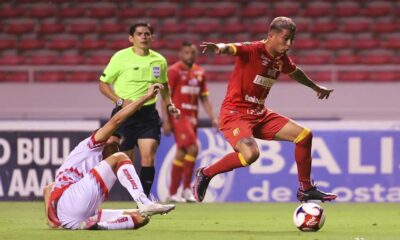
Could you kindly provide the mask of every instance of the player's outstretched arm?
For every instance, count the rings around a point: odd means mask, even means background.
[[[330,93],[334,91],[333,89],[328,89],[322,86],[318,85],[311,80],[301,69],[297,67],[297,68],[294,72],[289,75],[291,78],[304,85],[309,87],[315,91],[317,92],[317,97],[320,99],[328,99],[330,94]]]
[[[163,84],[156,83],[149,88],[147,94],[136,101],[133,102],[123,108],[112,117],[104,126],[97,130],[94,136],[94,141],[99,142],[106,141],[114,132],[126,119],[132,115],[146,102],[158,94],[158,92],[164,88]]]
[[[199,46],[203,48],[202,51],[203,54],[207,52],[207,50],[211,50],[214,53],[218,55],[221,54],[234,55],[235,53],[234,46],[233,48],[232,44],[219,43],[205,42],[201,42],[203,43]]]
[[[50,196],[51,190],[54,184],[54,182],[53,182],[49,184],[43,189],[44,207],[45,217],[47,224],[50,228],[58,228],[49,220],[48,215],[48,211]]]

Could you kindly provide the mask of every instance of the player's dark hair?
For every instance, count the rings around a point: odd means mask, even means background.
[[[277,17],[273,19],[269,27],[269,31],[271,31],[282,32],[284,28],[285,29],[289,30],[291,33],[291,34],[295,34],[296,32],[296,25],[291,18],[285,17]]]
[[[185,41],[182,43],[182,47],[189,47],[193,45],[193,43],[189,41]]]
[[[143,21],[139,21],[141,22],[138,22],[132,25],[131,26],[129,30],[129,34],[132,35],[134,34],[138,26],[139,27],[147,27],[152,35],[154,33],[154,29],[151,25],[150,23]]]

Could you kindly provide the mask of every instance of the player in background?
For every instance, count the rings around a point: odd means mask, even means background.
[[[256,143],[255,138],[267,140],[290,141],[295,144],[295,160],[297,165],[299,186],[297,197],[299,201],[317,200],[326,201],[334,200],[337,196],[330,193],[326,193],[319,190],[313,184],[311,180],[311,156],[312,134],[311,130],[300,125],[294,121],[265,107],[265,100],[271,88],[278,78],[281,72],[287,74],[293,79],[315,91],[319,99],[327,99],[333,90],[317,85],[288,57],[287,52],[293,43],[296,31],[296,24],[288,17],[277,17],[271,22],[266,41],[231,44],[205,42],[200,46],[204,47],[203,52],[209,49],[216,54],[224,54],[236,56],[235,66],[227,89],[227,93],[221,107],[220,118],[220,129],[235,151],[225,156],[220,160],[209,166],[197,169],[195,176],[194,194],[199,203],[203,200],[210,180],[216,175],[249,165],[258,159],[260,151]]]
[[[106,143],[116,129],[128,118],[133,114],[147,101],[155,98],[156,94],[165,87],[161,84],[155,84],[149,87],[146,95],[129,104],[111,118],[105,125],[94,132],[91,136],[80,142],[68,156],[57,171],[55,181],[44,189],[45,211],[49,227],[55,228],[76,229],[100,229],[104,230],[119,229],[135,229],[145,225],[149,220],[148,215],[167,213],[176,207],[172,205],[163,205],[153,202],[147,198],[132,162],[126,154],[121,152],[114,153],[109,156],[103,156],[103,151],[106,151]],[[109,191],[117,180],[125,187],[138,206],[138,209],[121,210],[104,210],[98,209],[102,202],[108,198]]]
[[[177,149],[174,161],[173,162],[171,172],[171,178],[168,201],[173,202],[196,202],[190,185],[192,179],[194,167],[198,152],[197,135],[198,117],[199,99],[212,122],[212,126],[218,128],[218,120],[213,111],[212,106],[208,98],[209,93],[207,87],[204,69],[195,63],[198,52],[197,47],[192,43],[188,42],[184,42],[180,50],[179,55],[180,60],[168,68],[168,81],[171,93],[172,100],[181,111],[181,115],[179,119],[166,116],[168,114],[163,113],[163,129],[165,134],[169,135],[172,129],[176,141]],[[182,180],[183,190],[181,195],[176,193]]]
[[[113,111],[112,115],[133,101],[135,101],[146,94],[148,88],[155,83],[159,83],[164,84],[164,88],[161,92],[163,108],[167,109],[168,113],[178,117],[179,111],[170,100],[167,78],[167,63],[165,58],[160,54],[150,49],[153,38],[153,28],[149,23],[143,22],[134,23],[130,28],[128,38],[132,46],[121,50],[114,54],[111,59],[100,78],[99,86],[100,92],[113,102],[116,106]],[[120,144],[120,136],[123,139],[120,146],[120,150],[124,152],[133,160],[133,149],[137,146],[140,152],[141,166],[140,179],[143,185],[146,195],[150,194],[151,188],[154,180],[155,172],[154,164],[155,160],[155,155],[160,141],[161,133],[161,121],[156,106],[157,98],[153,98],[145,102],[143,106],[117,129],[115,136],[111,138],[115,143]]]

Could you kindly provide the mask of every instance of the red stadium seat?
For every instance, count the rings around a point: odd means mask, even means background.
[[[152,42],[152,48],[158,50],[156,49],[161,49],[167,46],[168,44],[168,40],[160,39],[156,39],[156,40]]]
[[[29,22],[25,22],[23,23],[11,23],[8,27],[6,32],[8,33],[15,34],[32,33],[34,29],[35,26],[34,23]]]
[[[378,6],[375,5],[375,6],[369,5],[371,6],[367,6],[367,8],[363,9],[362,14],[368,17],[376,17],[387,16],[391,11],[391,7],[387,5],[388,6],[382,6],[384,5]]]
[[[316,33],[327,33],[336,31],[336,30],[338,27],[337,23],[333,22],[326,22],[318,23],[318,22],[311,26],[310,25],[309,31]]]
[[[370,75],[370,80],[377,82],[382,82],[395,81],[400,80],[397,75],[397,72],[392,72],[382,71],[376,72],[378,71],[372,71]]]
[[[172,7],[167,7],[168,6],[164,7],[156,7],[149,9],[148,15],[151,17],[160,18],[164,18],[171,17],[175,16],[176,12],[176,8],[171,6]]]
[[[331,62],[332,56],[330,55],[325,55],[321,54],[323,55],[313,55],[305,56],[301,58],[298,59],[298,62],[302,64],[309,64],[314,65],[323,64],[327,64]]]
[[[179,11],[179,15],[183,18],[187,18],[200,17],[204,16],[206,11],[208,11],[208,8],[202,7],[201,7],[190,6],[185,8],[181,11]]]
[[[379,40],[375,39],[359,39],[354,41],[353,48],[360,49],[374,49],[379,46]]]
[[[397,32],[399,29],[400,31],[400,24],[395,22],[377,22],[372,25],[371,30],[376,33],[388,33]]]
[[[108,48],[115,50],[118,50],[129,47],[132,45],[128,40],[129,39],[119,39],[112,41],[108,43]]]
[[[71,76],[69,77],[69,81],[72,82],[94,82],[99,81],[100,76],[99,72],[90,72],[84,71],[86,72],[72,72]]]
[[[338,80],[341,81],[351,82],[358,81],[358,82],[363,81],[368,81],[369,77],[369,73],[364,71],[348,71],[344,72],[344,71],[338,73]]]
[[[235,7],[226,6],[220,5],[221,6],[216,6],[212,9],[210,9],[207,11],[205,13],[206,16],[218,18],[224,18],[228,17],[233,16],[236,14],[237,8]]]
[[[64,56],[57,58],[57,64],[64,65],[79,65],[84,63],[85,62],[85,58],[83,56],[77,55],[67,55],[65,56]]]
[[[217,23],[207,23],[209,24],[201,23],[195,23],[197,24],[190,25],[188,29],[189,33],[190,32],[201,34],[205,34],[212,33],[216,30],[214,29],[221,29],[221,26]]]
[[[111,58],[111,55],[96,55],[88,57],[87,56],[85,63],[92,65],[107,65],[109,62]]]
[[[85,12],[85,9],[83,8],[61,8],[59,14],[58,14],[60,18],[71,18],[80,17],[84,16]]]
[[[15,18],[22,17],[24,15],[25,9],[23,9],[18,7],[12,6],[14,7],[9,6],[7,7],[3,7],[0,12],[0,17],[1,19],[6,18]]]
[[[166,34],[181,33],[186,31],[187,25],[184,23],[165,23],[157,30],[160,32]]]
[[[130,18],[141,17],[146,15],[147,8],[141,7],[137,7],[133,8],[126,8],[122,9],[116,13],[120,19]]]
[[[334,15],[337,17],[349,17],[356,16],[360,15],[361,11],[361,8],[357,2],[353,1],[351,2],[339,2],[334,10]]]
[[[24,39],[18,43],[18,49],[21,50],[27,50],[40,49],[44,47],[45,45],[45,44],[42,40],[34,39]]]
[[[106,46],[106,42],[107,41],[103,40],[85,39],[80,42],[80,48],[84,50],[88,50],[101,49],[105,47]]]
[[[128,33],[128,30],[129,28],[123,24],[117,23],[105,23],[103,24],[99,24],[97,30],[97,32],[103,34],[124,33]]]
[[[323,41],[322,44],[321,43],[322,47],[327,49],[334,50],[338,50],[347,48],[351,48],[353,43],[353,40],[349,39],[330,39]]]
[[[30,60],[30,64],[35,65],[48,65],[55,64],[56,62],[56,56],[51,56],[42,55],[44,56],[39,55],[37,56],[32,56]]]
[[[87,23],[81,22],[83,23],[72,23],[69,27],[69,31],[70,33],[81,34],[92,33],[96,32],[97,26],[95,23]]]
[[[310,6],[304,10],[303,15],[307,17],[323,17],[331,15],[332,9],[331,7],[327,5],[323,6],[322,5],[318,6],[314,6],[312,5]]]
[[[181,48],[183,41],[184,40],[174,40],[176,41],[171,40],[170,41],[166,41],[165,43],[165,47],[172,50],[179,50]]]
[[[20,65],[25,63],[26,61],[25,57],[19,56],[15,56],[11,55],[9,56],[5,55],[7,56],[2,56],[0,59],[0,65]]]
[[[216,56],[212,58],[211,63],[211,64],[218,65],[233,65],[235,61],[235,58],[230,56]]]
[[[52,17],[56,15],[56,13],[57,9],[53,6],[49,5],[44,6],[43,4],[42,6],[38,5],[40,6],[35,6],[31,8],[28,15],[33,18],[43,18]]]
[[[267,16],[268,14],[268,8],[265,6],[251,6],[242,10],[241,13],[240,13],[243,18],[249,18],[260,17]]]
[[[373,55],[362,56],[362,58],[360,60],[361,63],[366,64],[376,65],[381,64],[387,64],[392,63],[393,59],[394,58],[390,55],[389,55],[371,54]]]
[[[325,82],[332,81],[332,73],[329,71],[307,71],[307,75],[314,81],[321,82]]]
[[[77,45],[77,41],[73,39],[55,39],[48,43],[48,48],[58,50],[64,50],[72,48],[75,48]]]
[[[336,57],[334,61],[335,64],[344,65],[350,65],[357,64],[359,59],[357,56],[353,55],[340,55]]]
[[[370,26],[370,22],[360,21],[357,22],[355,21],[351,22],[349,22],[344,24],[343,29],[344,32],[354,33],[365,32],[369,30]]]
[[[228,34],[236,34],[244,32],[246,28],[246,25],[239,23],[226,23],[222,26],[224,27],[220,29],[220,32]]]
[[[35,74],[35,82],[59,82],[68,80],[68,74],[65,72],[39,72]]]
[[[252,34],[266,34],[268,30],[268,26],[267,23],[256,23],[252,24],[249,24],[245,30]]]
[[[383,41],[383,47],[391,49],[400,49],[400,38],[391,38],[387,39],[384,43]]]
[[[105,18],[114,17],[116,12],[116,9],[117,8],[108,6],[109,7],[94,7],[88,10],[88,16],[94,18],[100,19]]]
[[[16,40],[10,39],[0,39],[0,50],[4,50],[14,48],[14,47],[16,44]]]
[[[39,28],[38,33],[43,34],[50,34],[61,33],[65,31],[65,26],[64,24],[52,23],[42,23]]]
[[[317,39],[297,39],[294,41],[294,45],[295,49],[300,49],[298,50],[305,49],[314,49],[318,47],[319,45],[319,40]]]
[[[29,81],[29,77],[27,72],[10,72],[8,73],[7,73],[5,77],[6,77],[5,81],[10,82],[12,82],[25,83]]]
[[[277,6],[272,12],[273,16],[295,16],[299,13],[300,9],[298,6],[292,5],[293,6],[290,5],[286,6]]]

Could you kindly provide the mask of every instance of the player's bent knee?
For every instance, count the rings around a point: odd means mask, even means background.
[[[304,128],[300,133],[295,139],[293,142],[296,144],[303,145],[307,145],[311,143],[313,136],[313,134],[311,130],[307,128]]]
[[[256,161],[259,157],[260,154],[259,149],[256,143],[254,138],[245,138],[241,139],[238,145],[238,149],[240,153],[244,159],[248,164],[249,165]]]
[[[196,145],[193,145],[189,146],[187,150],[187,154],[191,155],[192,156],[197,156],[198,152],[198,146]]]

